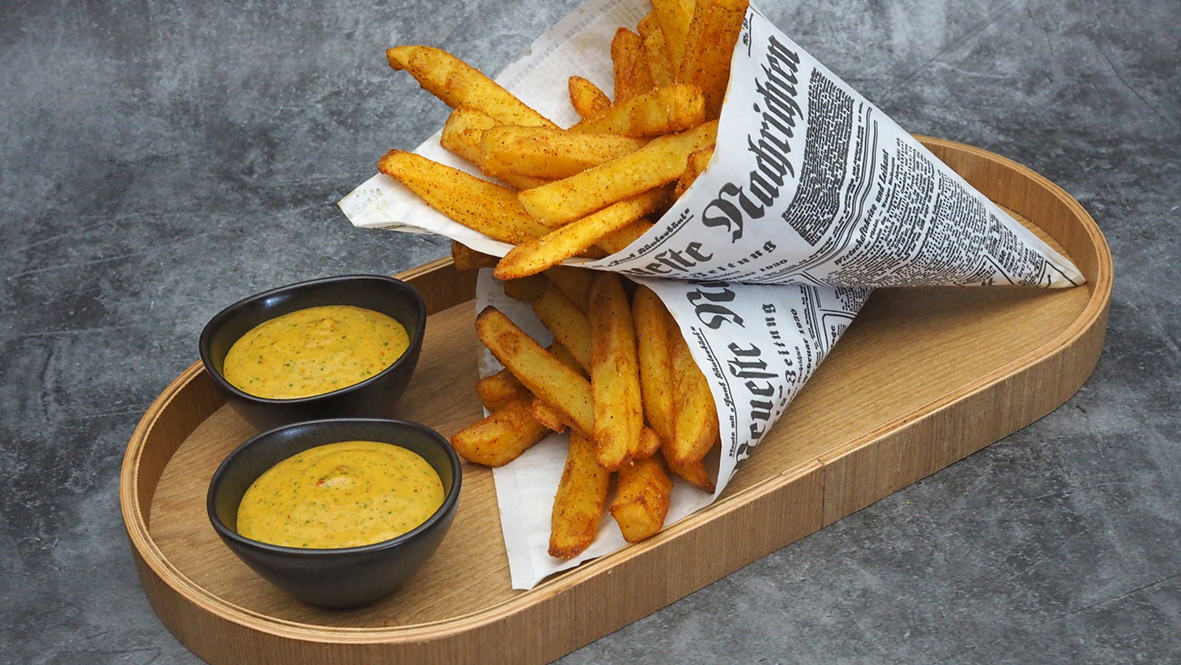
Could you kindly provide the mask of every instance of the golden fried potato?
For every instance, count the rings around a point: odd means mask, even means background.
[[[610,133],[637,138],[658,136],[690,129],[705,121],[705,99],[703,91],[697,86],[675,83],[658,87],[616,103],[594,115],[585,118],[571,127],[571,132]]]
[[[610,506],[610,512],[620,529],[625,540],[632,543],[643,541],[659,532],[663,526],[670,504],[672,482],[665,471],[659,455],[637,460],[632,464],[619,469],[616,495]]]
[[[593,541],[597,534],[602,513],[605,506],[610,485],[611,473],[597,464],[593,441],[577,432],[572,432],[566,462],[554,501],[551,519],[551,532],[548,551],[551,556],[562,559],[570,559],[584,551]]]
[[[686,466],[703,459],[708,450],[719,441],[719,422],[716,408],[707,379],[695,362],[684,339],[678,335],[673,341],[673,365],[676,376],[676,398],[672,438],[665,442],[664,450],[677,465]]]
[[[719,117],[729,79],[733,48],[737,41],[750,0],[697,0],[677,78],[679,82],[697,85],[704,92],[706,118],[715,119]]]
[[[628,300],[619,275],[603,272],[596,275],[591,287],[588,312],[591,335],[591,389],[594,414],[594,438],[597,458],[604,469],[617,470],[626,465],[639,452],[644,424],[635,334]]]
[[[481,140],[481,164],[486,173],[497,176],[530,176],[542,180],[557,180],[635,151],[645,144],[646,140],[605,133],[574,132],[567,130],[502,125],[484,131]]]
[[[652,86],[651,72],[644,57],[643,39],[636,33],[621,27],[616,32],[612,40],[610,48],[613,67],[614,89],[614,102],[618,104],[650,90]]]
[[[532,397],[527,395],[512,401],[481,420],[460,430],[451,437],[450,441],[456,452],[467,461],[492,467],[501,466],[514,460],[548,434],[549,430],[533,418],[531,410]]]
[[[568,92],[572,107],[580,118],[587,118],[610,107],[611,101],[608,95],[592,82],[580,76],[571,76],[568,80]]]

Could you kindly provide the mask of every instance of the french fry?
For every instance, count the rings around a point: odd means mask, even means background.
[[[553,334],[554,338],[570,355],[574,362],[574,366],[580,368],[589,374],[591,363],[591,341],[589,320],[582,310],[576,307],[555,284],[550,283],[532,303],[533,311],[545,327]]]
[[[661,448],[662,441],[659,435],[651,427],[645,426],[642,429],[638,447],[632,458],[634,460],[649,457],[657,453]]]
[[[485,132],[495,127],[502,126],[500,122],[480,110],[465,107],[460,107],[452,111],[444,125],[440,138],[442,147],[463,158],[483,171],[500,179],[516,189],[525,189],[545,184],[548,180],[524,175],[506,174],[498,176],[489,172],[484,163],[481,147],[481,140]]]
[[[674,192],[674,198],[680,198],[696,179],[708,166],[714,151],[714,147],[709,147],[694,152],[690,154],[687,160],[686,169],[677,180]]]
[[[651,73],[644,58],[643,39],[636,33],[622,27],[617,29],[610,46],[614,80],[614,102],[619,103],[652,89]]]
[[[562,559],[570,559],[582,552],[591,544],[596,536],[610,486],[610,472],[598,466],[592,439],[572,431],[566,461],[554,501],[551,518],[551,530],[548,551],[551,556]]]
[[[544,272],[543,275],[563,292],[573,305],[584,312],[587,310],[589,291],[594,276],[591,270],[567,266],[556,266]]]
[[[657,295],[647,286],[639,286],[633,297],[632,312],[637,341],[642,399],[646,418],[657,434],[666,441],[673,439],[673,431],[676,385],[673,363],[672,338],[681,334],[679,328]]]
[[[506,296],[513,299],[525,302],[533,302],[542,292],[544,288],[548,285],[548,281],[537,275],[533,275],[512,279],[504,280],[501,285]]]
[[[653,14],[659,24],[664,35],[669,54],[670,62],[675,66],[682,60],[694,11],[695,0],[652,0]]]
[[[519,244],[513,248],[498,262],[493,275],[501,279],[511,279],[534,275],[559,264],[567,258],[578,255],[608,234],[621,229],[651,212],[664,203],[666,196],[664,190],[654,189],[611,205],[552,231],[544,237]]]
[[[747,11],[749,0],[697,0],[685,44],[685,48],[677,78],[678,82],[694,84],[700,87],[705,96],[706,118],[713,119],[719,117],[729,79],[730,63],[733,51]]]
[[[696,85],[673,84],[658,87],[616,103],[594,115],[585,118],[571,127],[571,131],[598,133],[610,133],[633,137],[651,137],[686,130],[701,124],[705,119],[705,99],[703,91]]]
[[[556,433],[562,433],[566,431],[568,427],[562,414],[556,409],[540,398],[533,398],[531,405],[531,413],[533,418],[544,427]]]
[[[508,124],[534,126],[557,127],[554,123],[533,109],[481,72],[453,55],[437,48],[417,45],[408,45],[388,49],[386,53],[389,64],[395,70],[408,71],[422,87],[452,108],[466,106],[480,109],[499,121]]]
[[[654,13],[650,13],[636,26],[642,41],[644,59],[649,71],[653,86],[662,86],[672,84],[676,78],[669,55],[664,34]]]
[[[568,92],[572,106],[580,118],[587,118],[608,108],[611,104],[610,98],[597,86],[586,78],[578,76],[571,76],[568,80]]]
[[[589,436],[594,432],[594,413],[589,382],[575,370],[564,364],[517,327],[507,316],[493,307],[486,307],[476,318],[477,336],[496,358],[518,378],[535,396],[545,401],[559,412],[567,424]]]
[[[608,255],[617,253],[625,249],[653,227],[653,223],[641,218],[621,228],[606,234],[595,243],[596,247],[605,251]]]
[[[685,466],[701,460],[712,446],[719,441],[719,425],[716,407],[707,379],[695,362],[684,339],[678,335],[673,340],[673,365],[676,378],[676,398],[672,438],[665,442],[664,449],[676,465]]]
[[[716,139],[717,123],[714,121],[681,133],[655,138],[640,149],[616,159],[561,180],[520,192],[517,197],[530,215],[543,224],[554,226],[569,222],[623,200],[673,181],[685,170],[688,155],[694,151],[712,145]]]
[[[680,477],[691,485],[707,493],[713,493],[716,487],[704,462],[700,461],[684,464],[678,464],[670,458],[665,448],[661,448],[662,455],[670,472]]]
[[[528,390],[509,370],[505,369],[496,373],[483,377],[476,382],[475,390],[483,406],[490,411],[501,409],[509,403],[523,397],[533,397]]]
[[[672,482],[665,471],[659,455],[637,460],[632,464],[619,470],[616,495],[610,506],[610,512],[620,529],[625,540],[631,543],[640,542],[658,533],[663,526],[670,504]]]
[[[646,140],[605,133],[589,133],[564,130],[501,125],[483,132],[481,142],[481,164],[486,173],[497,176],[530,176],[543,180],[554,180],[566,177],[635,151],[645,144]]]
[[[617,470],[624,466],[638,453],[643,425],[643,414],[635,336],[629,305],[620,277],[613,273],[603,272],[596,275],[591,287],[588,312],[592,348],[591,387],[594,415],[594,438],[597,458],[604,469]]]
[[[456,270],[461,271],[475,270],[481,268],[489,267],[494,267],[498,259],[493,256],[482,253],[468,247],[457,241],[451,241],[451,252],[452,260]]]
[[[532,396],[524,396],[513,401],[483,419],[460,430],[451,437],[450,441],[457,453],[467,461],[492,467],[501,466],[514,460],[547,435],[550,431],[534,419],[531,412]]]
[[[544,235],[549,229],[532,219],[519,202],[515,191],[484,180],[413,153],[393,149],[379,161],[379,171],[396,179],[415,193],[433,208],[457,222],[500,241],[516,244]]]

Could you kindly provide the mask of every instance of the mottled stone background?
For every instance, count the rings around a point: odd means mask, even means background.
[[[548,26],[575,7],[576,0],[363,2],[6,1],[0,4],[0,505],[0,662],[186,664],[199,662],[157,621],[136,580],[117,502],[119,466],[133,427],[156,395],[196,357],[196,338],[207,317],[241,296],[279,284],[344,272],[398,272],[446,253],[440,239],[353,229],[333,203],[371,174],[385,149],[414,147],[443,121],[446,109],[384,63],[384,48],[405,42],[443,46],[490,73],[499,70]],[[1074,398],[1042,420],[978,453],[563,659],[561,663],[859,663],[1044,664],[1181,662],[1181,494],[1178,211],[1181,204],[1181,1],[841,0],[809,3],[767,0],[760,5],[785,31],[910,131],[979,145],[1026,164],[1061,185],[1091,211],[1108,237],[1118,268],[1107,347],[1096,373]]]

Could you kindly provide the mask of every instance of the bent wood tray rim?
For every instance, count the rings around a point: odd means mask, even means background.
[[[183,415],[196,426],[221,405],[208,394],[199,395],[210,411],[198,414],[184,404],[194,393],[211,392],[198,362],[188,368],[155,400],[133,433],[123,465],[120,494],[123,517],[144,588],[159,617],[188,647],[198,651],[186,638],[198,640],[184,629],[177,616],[236,625],[265,641],[274,639],[309,645],[417,645],[479,631],[499,621],[533,615],[545,602],[592,581],[604,570],[621,569],[662,545],[754,505],[764,497],[779,494],[798,481],[805,486],[829,464],[962,402],[1054,361],[1083,344],[1094,350],[1080,359],[1079,378],[1051,407],[1062,403],[1081,386],[1099,358],[1112,282],[1111,258],[1104,239],[1087,212],[1059,187],[1030,169],[985,150],[948,141],[922,137],[922,142],[946,160],[948,156],[968,156],[1020,174],[1033,188],[1058,200],[1086,236],[1085,249],[1093,250],[1089,300],[1083,310],[1064,330],[1047,342],[940,397],[856,437],[835,450],[764,479],[732,495],[725,496],[708,509],[671,526],[656,539],[593,561],[480,611],[429,623],[383,627],[325,627],[274,618],[227,602],[194,583],[165,557],[151,537],[146,520],[157,479],[147,479],[141,486],[140,469],[146,454],[163,455],[163,451],[149,449],[149,440],[159,436],[160,427],[176,427],[168,419]],[[428,279],[449,272],[450,260],[442,259],[399,275],[406,280]],[[609,629],[617,628],[703,585],[696,583],[684,593],[669,590],[667,599],[631,612],[637,615],[616,620]],[[450,278],[445,299],[470,289],[470,282]],[[575,639],[583,644],[608,631],[592,629],[593,633]],[[543,655],[555,657],[570,650],[567,643]],[[746,564],[730,565],[710,582]],[[827,518],[806,534],[833,521]],[[773,550],[755,553],[751,561]],[[986,187],[973,183],[987,194]]]

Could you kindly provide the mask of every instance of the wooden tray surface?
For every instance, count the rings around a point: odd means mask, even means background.
[[[924,137],[923,143],[986,195],[1068,254],[1088,279],[1086,287],[1063,290],[996,288],[883,289],[876,291],[839,344],[714,505],[665,529],[660,535],[551,578],[529,591],[512,591],[490,470],[465,463],[460,510],[438,553],[407,587],[375,605],[355,610],[326,610],[298,603],[260,579],[223,546],[207,521],[204,504],[207,484],[224,455],[256,432],[223,403],[198,361],[177,378],[150,407],[132,436],[122,470],[120,502],[142,585],[155,612],[181,642],[210,663],[545,663],[582,646],[960,459],[1048,413],[1075,393],[1093,370],[1103,346],[1113,267],[1104,238],[1086,211],[1058,187],[1028,169],[984,150]],[[421,360],[399,416],[425,423],[448,435],[482,415],[475,393],[477,345],[474,333],[473,275],[455,272],[446,258],[399,276],[421,289],[431,312]]]

